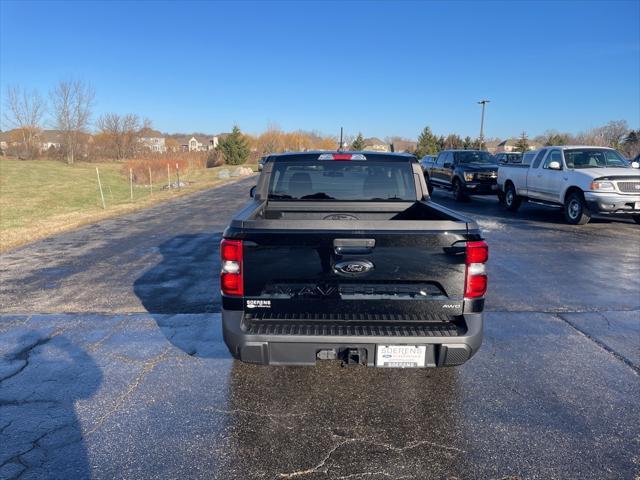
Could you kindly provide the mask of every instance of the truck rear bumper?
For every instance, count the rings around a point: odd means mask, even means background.
[[[420,330],[412,329],[410,325],[398,328],[406,334],[373,334],[373,328],[329,328],[331,334],[318,335],[307,330],[303,335],[301,329],[280,329],[292,333],[273,333],[279,329],[264,329],[267,333],[246,332],[242,325],[243,312],[238,310],[223,310],[222,315],[223,338],[233,357],[245,362],[267,365],[314,365],[319,358],[332,358],[331,352],[335,352],[336,358],[341,358],[345,352],[357,350],[362,353],[362,363],[368,366],[375,366],[377,345],[413,345],[426,346],[426,367],[439,367],[459,365],[464,363],[478,351],[482,342],[483,328],[483,313],[464,314],[464,321],[466,328],[457,335],[446,335],[446,329],[435,330],[428,335],[419,335]],[[355,329],[359,331],[358,335],[347,334]]]

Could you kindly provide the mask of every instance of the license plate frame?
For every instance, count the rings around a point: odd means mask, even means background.
[[[376,345],[376,359],[375,366],[381,368],[422,368],[426,366],[426,345]]]

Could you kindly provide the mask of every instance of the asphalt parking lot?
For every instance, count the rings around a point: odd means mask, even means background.
[[[0,478],[70,478],[369,479],[552,479],[636,479],[640,474],[640,226],[627,220],[595,220],[585,226],[566,226],[560,212],[526,204],[517,215],[505,212],[492,197],[455,205],[448,193],[436,192],[433,199],[477,218],[491,247],[485,338],[481,351],[461,368],[436,370],[378,370],[324,363],[314,368],[261,367],[234,362],[227,352],[220,334],[217,245],[229,217],[247,198],[252,178],[47,239],[0,256]]]

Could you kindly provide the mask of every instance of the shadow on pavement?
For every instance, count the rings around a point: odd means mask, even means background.
[[[150,313],[165,336],[173,345],[190,355],[201,357],[228,358],[227,350],[221,342],[214,314],[220,311],[219,274],[219,245],[221,238],[221,232],[181,235],[172,238],[159,246],[159,252],[162,256],[160,262],[150,268],[134,282],[134,291],[144,307]]]
[[[76,400],[89,398],[96,392],[102,381],[102,372],[90,355],[63,335],[52,336],[33,329],[15,340],[16,349],[0,358],[0,478],[60,478],[89,479],[91,475],[86,447],[82,435],[82,429],[76,414],[75,406]]]

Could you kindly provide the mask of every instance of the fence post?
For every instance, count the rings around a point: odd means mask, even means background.
[[[168,189],[171,189],[170,172],[170,167],[168,162],[167,164],[167,168],[168,184],[167,183]]]
[[[150,189],[150,193],[152,196],[153,190],[152,179],[151,168],[149,165],[149,173]]]
[[[130,199],[133,203],[133,181],[132,168],[130,168]]]
[[[103,192],[100,179],[98,167],[96,167],[97,178],[98,182],[101,199],[102,203],[103,209],[106,209],[106,207]]]
[[[177,184],[179,191],[181,187],[180,184],[179,169],[179,165],[180,164],[176,163],[177,180]]]

